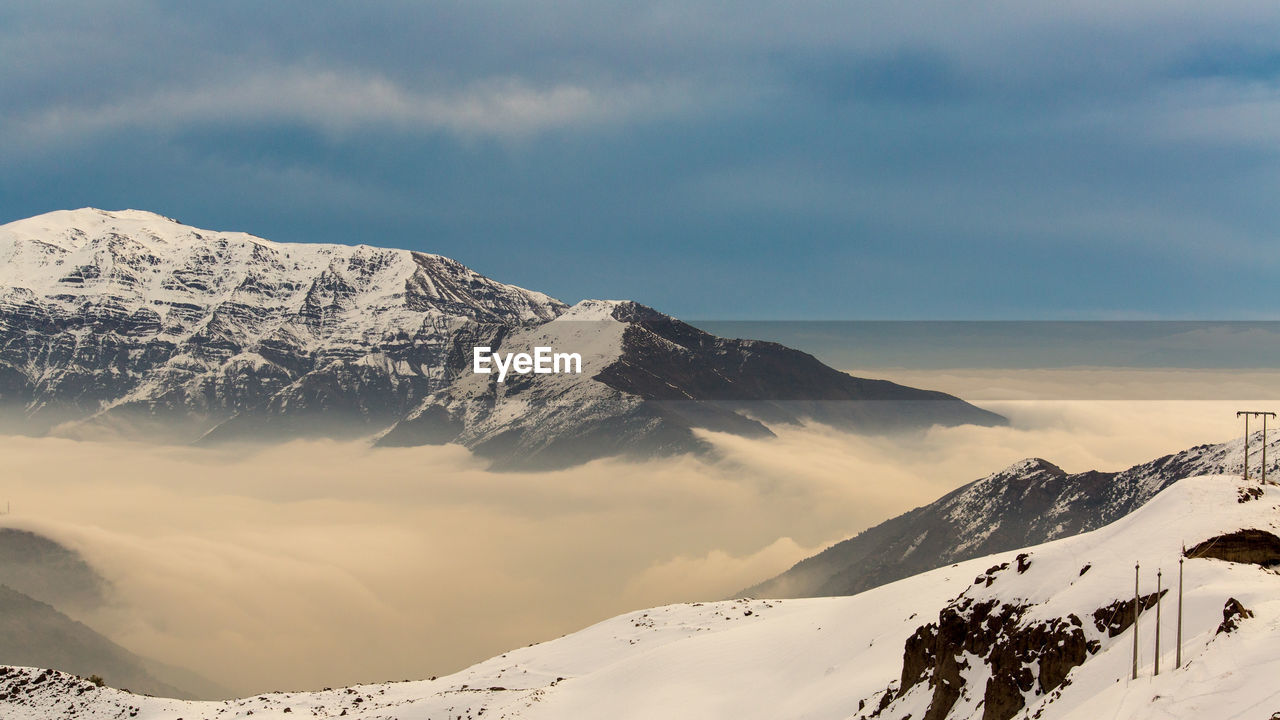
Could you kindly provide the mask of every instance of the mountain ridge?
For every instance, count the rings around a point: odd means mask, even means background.
[[[759,597],[805,597],[849,595],[931,569],[985,555],[1049,541],[1096,529],[1131,513],[1174,482],[1196,475],[1241,473],[1244,438],[1221,443],[1199,445],[1115,472],[1091,470],[1070,474],[1043,458],[1028,458],[965,485],[932,502],[878,524],[797,563],[782,574],[741,591],[740,595]],[[1270,473],[1280,471],[1280,439],[1272,439],[1268,445]],[[1260,431],[1250,436],[1251,464],[1263,443]]]

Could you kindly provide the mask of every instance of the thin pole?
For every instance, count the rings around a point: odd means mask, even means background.
[[[1138,649],[1139,645],[1138,630],[1139,598],[1139,582],[1138,578],[1139,568],[1139,564],[1135,563],[1135,589],[1133,619],[1134,634],[1133,643],[1132,674],[1132,679],[1136,680],[1137,676],[1138,660]]]
[[[1244,474],[1243,479],[1246,483],[1249,479],[1248,472],[1248,455],[1249,433],[1249,414],[1245,414],[1244,457]]]
[[[1244,416],[1245,420],[1245,432],[1243,452],[1243,478],[1246,483],[1249,478],[1248,474],[1249,432],[1249,416],[1260,416],[1263,422],[1262,433],[1262,458],[1260,475],[1262,484],[1266,484],[1266,468],[1267,420],[1268,416],[1277,417],[1276,413],[1269,411],[1237,411],[1237,417]]]
[[[1182,668],[1182,623],[1183,591],[1183,567],[1184,559],[1180,556],[1179,563],[1179,586],[1178,605],[1177,628],[1177,637],[1176,668]],[[1182,549],[1185,556],[1185,544]]]
[[[1158,676],[1160,669],[1160,637],[1161,615],[1161,603],[1162,571],[1158,570],[1157,575],[1157,613],[1156,617],[1155,650],[1154,675]]]

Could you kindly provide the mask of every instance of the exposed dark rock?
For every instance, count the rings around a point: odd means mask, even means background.
[[[1280,538],[1270,532],[1256,529],[1246,529],[1213,537],[1185,550],[1186,558],[1212,558],[1230,562],[1254,564],[1268,567],[1280,564]]]
[[[1108,636],[1113,638],[1121,634],[1131,626],[1135,619],[1135,600],[1131,598],[1126,600],[1119,600],[1101,608],[1096,609],[1092,614],[1094,626],[1099,632],[1106,632]],[[1140,596],[1138,614],[1156,606],[1158,596],[1162,597],[1170,591],[1163,589],[1159,594],[1155,593]]]
[[[1238,629],[1240,622],[1245,619],[1251,618],[1255,615],[1252,611],[1246,608],[1236,598],[1229,598],[1225,604],[1223,612],[1223,620],[1215,632],[1215,636],[1221,634],[1233,632]]]
[[[924,717],[930,720],[944,719],[961,697],[966,682],[961,672],[967,668],[966,653],[979,657],[991,668],[991,675],[983,691],[983,720],[1009,720],[1024,706],[1024,694],[1033,691],[1040,696],[1062,686],[1070,671],[1100,649],[1097,641],[1087,641],[1081,619],[1075,616],[1027,624],[1022,623],[1027,607],[993,600],[978,602],[965,598],[950,604],[940,612],[938,622],[920,626],[905,644],[902,672],[894,699],[902,697],[921,682],[927,682],[931,691],[931,700]],[[892,704],[883,701],[872,717],[879,716]]]
[[[1251,486],[1249,487],[1243,487],[1238,490],[1238,502],[1243,503],[1262,498],[1264,493],[1260,486]]]

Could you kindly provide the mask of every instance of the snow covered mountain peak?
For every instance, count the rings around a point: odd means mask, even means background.
[[[393,321],[397,330],[415,331],[422,312],[434,310],[439,315],[508,322],[545,321],[555,316],[566,306],[544,294],[492,281],[455,261],[438,255],[361,245],[278,243],[241,232],[204,231],[144,210],[108,211],[86,209],[53,212],[0,226],[0,287],[22,289],[63,304],[119,302],[132,310],[145,306],[180,307],[188,315],[191,305],[211,314],[227,304],[294,314],[305,308],[383,313],[393,310],[408,310]]]
[[[571,306],[559,318],[563,320],[584,321],[618,321],[613,315],[618,308],[629,304],[629,301],[585,299]]]
[[[1005,468],[984,478],[981,482],[992,483],[1001,483],[1013,481],[1019,481],[1028,482],[1040,479],[1062,476],[1066,474],[1060,467],[1042,458],[1026,458],[1012,464]]]
[[[51,235],[89,233],[108,228],[116,228],[125,232],[136,229],[142,225],[158,227],[173,226],[185,227],[177,220],[149,211],[132,209],[108,210],[86,207],[72,210],[58,210],[0,225],[0,230],[33,235]]]

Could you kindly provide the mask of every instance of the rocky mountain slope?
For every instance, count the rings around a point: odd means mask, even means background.
[[[13,590],[73,614],[79,614],[98,608],[106,602],[109,583],[76,552],[57,542],[31,531],[0,526],[0,582]],[[0,635],[0,651],[4,646],[4,638]]]
[[[769,423],[815,421],[875,432],[940,424],[1001,424],[1004,419],[954,397],[839,373],[806,354],[772,343],[718,338],[632,302],[587,300],[572,307],[540,293],[499,283],[439,255],[358,245],[280,244],[242,233],[206,232],[148,212],[81,210],[50,213],[0,226],[0,403],[9,430],[83,435],[110,434],[173,442],[261,441],[302,436],[381,437],[382,444],[462,443],[504,467],[557,467],[616,453],[651,455],[703,449],[694,428],[767,436]],[[472,348],[483,345],[503,354],[543,345],[583,356],[582,374],[496,376],[472,373]]]
[[[1274,679],[1280,663],[1280,576],[1270,567],[1280,559],[1280,495],[1275,487],[1248,486],[1231,476],[1203,476],[1176,482],[1132,514],[1093,532],[948,566],[851,596],[813,599],[744,600],[676,605],[629,613],[553,641],[511,651],[448,677],[302,693],[278,693],[224,702],[192,702],[142,697],[91,685],[73,676],[30,668],[0,669],[0,709],[13,720],[50,720],[63,717],[210,720],[232,718],[533,718],[811,719],[926,718],[930,720],[1107,717],[1143,718],[1268,717],[1277,709]],[[1177,571],[1186,545],[1181,667],[1176,667]],[[1140,602],[1134,603],[1134,563],[1141,566]],[[1137,679],[1131,679],[1134,633],[1138,636]],[[1162,642],[1155,654],[1158,621]]]
[[[227,697],[227,691],[194,673],[134,654],[73,617],[83,618],[107,604],[110,586],[76,551],[37,533],[13,528],[0,528],[0,664],[52,667],[85,676],[98,675],[109,684],[142,693],[184,697]]]
[[[1228,442],[1198,446],[1117,472],[1090,471],[1069,474],[1044,459],[1029,458],[960,488],[930,504],[884,522],[800,562],[777,577],[743,591],[744,595],[755,597],[814,597],[853,594],[931,569],[985,555],[1044,542],[1099,528],[1131,513],[1174,482],[1201,474],[1241,474],[1244,438]],[[1269,476],[1280,480],[1280,438],[1273,435],[1268,447]],[[1250,437],[1250,473],[1260,471],[1262,433]]]
[[[98,675],[113,686],[147,694],[182,697],[193,697],[190,693],[155,677],[147,667],[147,661],[131,653],[85,625],[70,618],[53,607],[0,584],[0,663],[55,668],[85,676]]]
[[[771,342],[723,339],[634,302],[583,301],[548,323],[513,330],[500,338],[503,351],[530,352],[536,346],[573,347],[583,354],[582,375],[525,375],[498,384],[489,377],[460,370],[453,384],[427,398],[378,441],[385,445],[418,444],[443,440],[459,442],[505,465],[552,467],[572,464],[603,455],[687,452],[706,448],[690,429],[700,428],[749,436],[772,436],[768,425],[813,420],[860,432],[890,432],[941,424],[1001,424],[1004,419],[943,393],[912,388],[885,381],[856,378],[828,367],[810,355]]]

